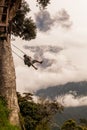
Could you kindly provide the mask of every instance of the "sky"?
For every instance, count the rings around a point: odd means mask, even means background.
[[[37,71],[32,68],[32,67],[28,68],[28,67],[24,65],[23,61],[20,59],[13,53],[14,61],[15,65],[16,75],[17,91],[24,92],[24,91],[28,92],[34,92],[41,88],[48,88],[46,87],[62,84],[64,84],[68,82],[77,81],[82,81],[87,80],[87,28],[87,0],[81,1],[83,0],[51,0],[51,4],[49,5],[48,6],[46,10],[42,11],[40,11],[35,2],[31,0],[27,0],[31,9],[31,11],[28,15],[28,16],[32,16],[36,24],[37,28],[37,35],[36,39],[30,41],[26,41],[22,40],[19,38],[15,38],[15,41],[12,40],[12,44],[14,44],[21,49],[27,54],[33,58],[38,58],[39,60],[43,60],[43,62],[42,66],[40,65],[35,65],[39,67]],[[17,52],[20,56],[24,55],[18,50],[12,46],[12,49]]]

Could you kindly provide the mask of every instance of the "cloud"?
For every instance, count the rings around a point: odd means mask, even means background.
[[[75,95],[71,94],[65,94],[67,95],[60,96],[55,98],[56,100],[64,106],[67,107],[72,107],[83,106],[87,106],[87,96],[77,97]]]
[[[47,11],[41,11],[36,14],[35,13],[36,25],[39,30],[39,31],[43,32],[47,32],[47,31],[51,30],[51,29],[56,23],[59,27],[60,26],[63,28],[70,28],[72,24],[71,20],[70,22],[70,17],[66,10],[64,9],[60,10],[59,13],[58,11],[54,17],[51,17],[50,13]]]
[[[40,11],[42,12],[37,12],[39,13],[35,15],[37,28],[41,31],[44,32],[45,32],[51,29],[51,25],[52,27],[54,23],[54,21],[51,17],[49,12],[47,11]]]
[[[65,9],[61,9],[63,10],[59,11],[55,17],[55,21],[59,23],[58,24],[64,28],[70,28],[72,24],[71,20],[70,22],[70,17],[66,10]]]

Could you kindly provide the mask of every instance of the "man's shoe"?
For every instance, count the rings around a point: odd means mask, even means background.
[[[39,63],[42,64],[44,62],[42,61]]]

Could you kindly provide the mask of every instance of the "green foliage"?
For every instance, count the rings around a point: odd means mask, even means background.
[[[65,121],[62,127],[61,126],[61,130],[87,130],[87,127],[85,126],[80,125],[82,124],[78,125],[77,122],[71,119],[72,120]]]
[[[62,130],[75,130],[76,126],[76,122],[73,120],[69,120],[65,122],[61,129]]]
[[[35,130],[49,130],[52,129],[48,126],[49,125],[44,122],[40,122],[42,123],[38,125],[37,126]]]
[[[39,7],[44,9],[50,2],[50,0],[37,0],[37,3],[41,6]]]
[[[61,108],[63,107],[61,106],[56,102],[52,102],[45,100],[43,100],[38,103],[34,103],[32,99],[32,94],[28,93],[30,94],[24,94],[26,95],[22,97],[18,92],[18,99],[20,110],[21,116],[22,121],[21,121],[23,125],[22,124],[22,128],[25,127],[26,129],[27,130],[50,130],[51,125],[49,124],[52,124],[52,118],[59,110],[63,110]]]
[[[20,9],[18,11],[17,9],[16,16],[13,18],[12,23],[12,33],[13,35],[21,37],[22,39],[29,40],[34,39],[36,36],[36,26],[32,19],[30,18],[32,17],[27,18],[26,16],[28,12],[29,14],[30,9],[28,4],[24,1],[23,2]]]
[[[87,126],[87,119],[81,118],[80,121],[81,124],[85,126]]]
[[[5,99],[1,96],[0,97],[0,130],[20,130],[18,127],[14,126],[12,126],[9,122],[8,117],[9,119],[9,110],[7,108],[7,104]]]
[[[19,10],[17,10],[16,14],[11,23],[12,25],[12,27],[10,27],[9,26],[9,31],[10,29],[11,28],[12,32],[13,35],[18,36],[23,39],[26,40],[30,40],[36,38],[36,26],[31,17],[25,17],[28,15],[26,14],[30,12],[29,4],[28,6],[27,2],[24,1],[26,0],[23,0],[21,6]],[[50,0],[37,0],[37,3],[41,6],[39,7],[44,9],[48,4],[49,4]]]

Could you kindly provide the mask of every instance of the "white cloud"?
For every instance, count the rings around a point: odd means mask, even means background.
[[[36,25],[39,30],[39,31],[43,32],[47,33],[46,32],[51,30],[52,27],[56,24],[56,25],[61,27],[65,29],[69,29],[71,27],[72,23],[70,20],[70,16],[69,15],[65,9],[61,9],[61,10],[57,12],[55,16],[52,18],[50,13],[46,10],[45,11],[41,11],[35,14],[36,24]]]
[[[65,107],[73,107],[82,106],[86,106],[87,104],[87,96],[77,97],[76,97],[72,94],[68,94],[58,97],[56,97],[56,100],[60,103]]]

